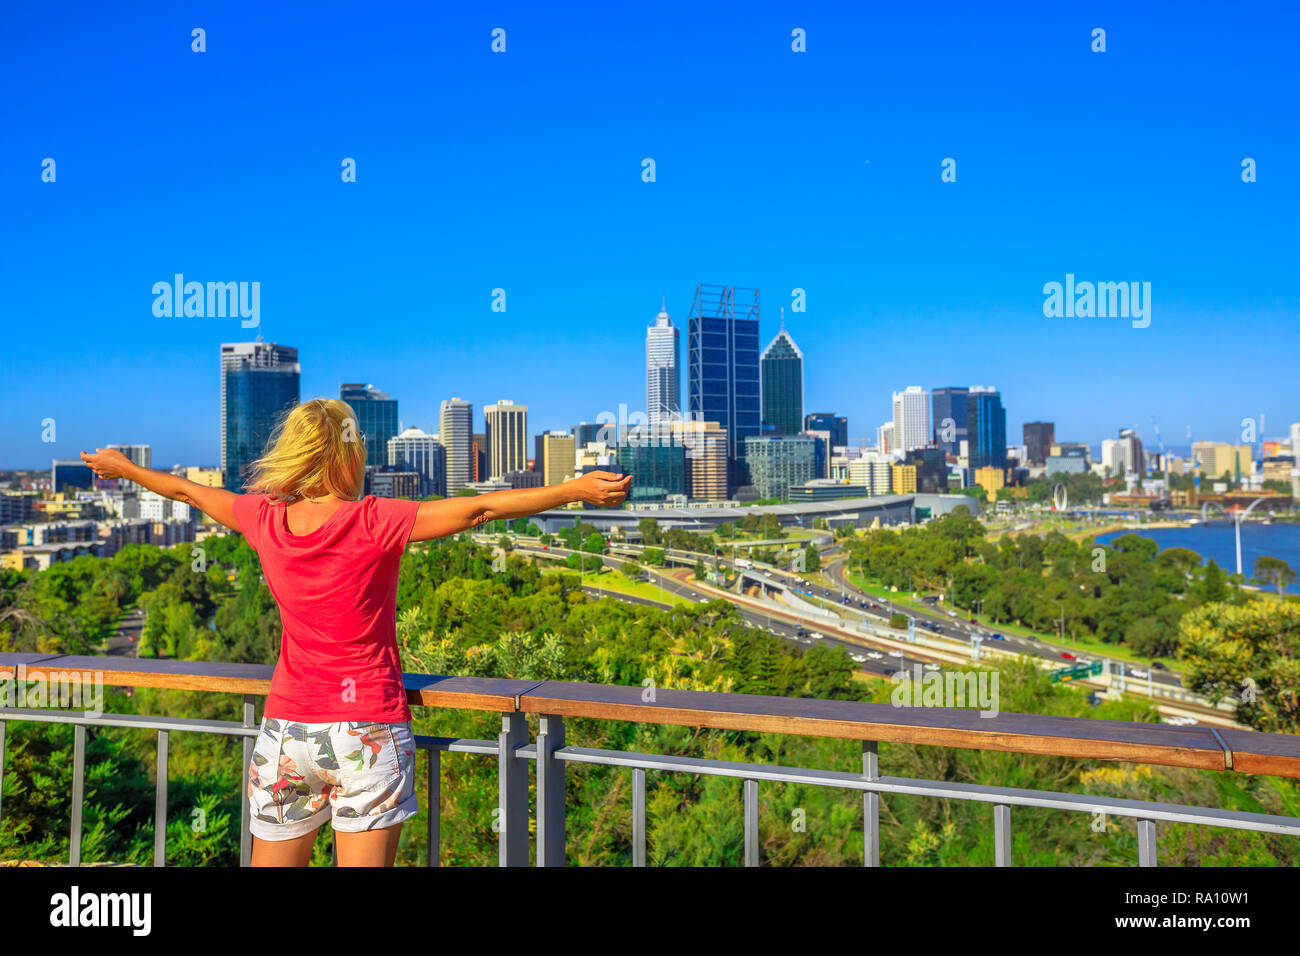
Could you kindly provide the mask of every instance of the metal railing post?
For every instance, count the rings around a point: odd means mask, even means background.
[[[1010,824],[1011,806],[1004,804],[994,804],[994,812],[995,832],[994,836],[995,846],[995,865],[999,867],[1011,867],[1011,833]]]
[[[879,823],[880,795],[878,792],[864,791],[863,796],[864,828],[864,866],[875,867],[880,866]],[[863,777],[867,780],[877,780],[879,776],[879,766],[878,745],[877,741],[863,740],[862,748]]]
[[[240,851],[240,867],[248,867],[251,861],[252,839],[249,801],[246,793],[248,784],[248,768],[252,760],[254,745],[254,739],[245,735],[242,739],[242,759],[239,790],[241,810]],[[245,695],[243,699],[242,725],[246,727],[255,727],[255,698],[251,695]]]
[[[74,727],[74,756],[72,794],[72,814],[70,844],[70,867],[80,867],[83,815],[84,789],[84,772],[86,737],[86,725],[77,723]]]
[[[645,768],[634,768],[633,777],[633,834],[632,839],[633,867],[646,867],[646,821]]]
[[[157,735],[155,817],[154,867],[165,867],[165,862],[168,782],[168,743],[169,733],[165,730],[158,730]]]
[[[743,783],[744,791],[744,866],[749,867],[759,867],[758,801],[758,781],[746,778]]]
[[[5,742],[7,722],[4,720],[0,720],[0,820],[2,820],[3,790],[5,759]]]
[[[500,866],[526,866],[528,862],[529,837],[528,816],[528,774],[526,764],[515,755],[515,750],[527,743],[528,729],[525,714],[518,712],[502,714],[502,729],[498,738],[499,784],[499,801],[497,816]]]
[[[565,747],[565,730],[562,718],[552,715],[541,715],[536,746],[536,802],[536,866],[560,867],[565,865],[566,820],[565,801],[565,763],[553,756],[555,751]]]
[[[426,866],[435,867],[440,866],[440,781],[441,751],[431,747],[428,751],[429,762],[428,767],[428,813],[426,859]]]
[[[1157,867],[1156,829],[1154,821],[1140,818],[1137,822],[1138,848],[1139,852],[1139,867]]]

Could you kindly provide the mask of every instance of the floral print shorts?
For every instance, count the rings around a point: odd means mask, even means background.
[[[415,789],[415,740],[410,724],[360,722],[304,723],[264,717],[248,770],[247,796],[250,802],[252,834],[264,840],[286,840],[310,833],[330,819],[335,830],[351,832],[390,827],[418,813]]]

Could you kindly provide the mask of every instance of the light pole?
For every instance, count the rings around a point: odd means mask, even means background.
[[[1058,600],[1054,600],[1053,603],[1057,603],[1061,607],[1060,626],[1061,640],[1063,644],[1065,640],[1065,626],[1064,603]]]

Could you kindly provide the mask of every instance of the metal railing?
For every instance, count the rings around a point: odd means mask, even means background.
[[[534,764],[536,800],[536,866],[565,865],[565,780],[568,763],[626,768],[632,772],[632,863],[646,866],[646,771],[710,775],[742,780],[744,866],[759,866],[759,788],[762,783],[799,784],[862,792],[864,866],[880,865],[880,798],[883,793],[991,804],[996,866],[1011,866],[1011,807],[1033,807],[1127,818],[1136,822],[1140,866],[1156,866],[1156,822],[1168,822],[1230,828],[1300,837],[1299,818],[1183,805],[880,775],[878,740],[1218,769],[1236,770],[1300,777],[1300,737],[1242,731],[1189,730],[1079,718],[1042,718],[1004,713],[984,724],[965,712],[921,707],[918,713],[890,716],[888,705],[662,690],[663,702],[643,701],[639,687],[406,675],[411,704],[500,712],[502,724],[497,740],[416,736],[417,748],[428,755],[427,864],[439,865],[441,753],[496,755],[498,767],[498,863],[503,866],[529,865],[529,761]],[[862,745],[861,773],[574,747],[565,743],[565,716],[622,720],[859,739]],[[157,745],[154,866],[165,866],[169,734],[214,733],[243,738],[243,767],[248,767],[258,729],[254,719],[257,694],[244,692],[241,722],[104,713],[97,716],[59,710],[0,707],[0,816],[2,820],[6,725],[12,720],[73,724],[74,740],[70,865],[80,866],[87,726],[155,730]],[[163,687],[191,686],[213,667],[265,673],[265,677],[225,675],[218,691],[269,682],[270,668],[169,661],[165,673],[144,661],[118,662],[101,672],[106,684]],[[249,808],[241,772],[240,866],[249,864],[250,854]],[[29,665],[35,674],[56,673],[95,659],[50,657]],[[528,715],[538,719],[536,739],[529,741]],[[21,656],[0,654],[0,679],[6,676],[5,659]]]

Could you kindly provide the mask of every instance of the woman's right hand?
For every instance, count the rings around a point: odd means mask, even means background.
[[[571,486],[577,500],[603,507],[610,507],[622,503],[625,499],[632,480],[632,475],[621,476],[605,471],[591,471],[565,483]]]

